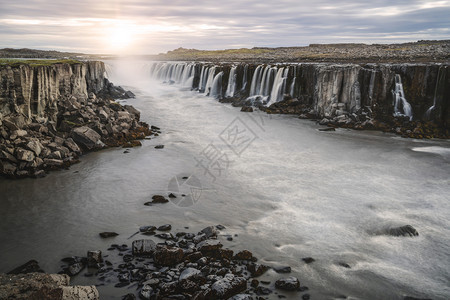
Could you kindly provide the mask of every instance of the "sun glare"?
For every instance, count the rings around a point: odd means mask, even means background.
[[[108,32],[106,36],[106,41],[107,47],[110,52],[121,52],[125,50],[131,46],[134,40],[135,33],[133,27],[121,24],[112,27]]]

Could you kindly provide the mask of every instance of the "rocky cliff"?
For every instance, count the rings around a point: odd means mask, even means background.
[[[164,82],[186,86],[224,102],[231,102],[235,105],[249,105],[258,106],[270,112],[303,114],[317,118],[339,119],[343,123],[361,123],[368,119],[392,124],[397,121],[430,122],[436,127],[450,129],[450,67],[449,63],[345,64],[322,63],[252,64],[176,63],[158,63],[154,64],[150,70],[154,78]]]
[[[140,113],[131,106],[123,106],[115,102],[112,98],[122,98],[134,96],[131,92],[127,92],[108,81],[103,62],[87,62],[53,63],[41,65],[26,63],[17,63],[0,66],[0,173],[11,177],[44,176],[46,170],[66,167],[75,162],[82,153],[110,146],[125,145],[131,146],[141,144],[135,139],[141,139],[152,133],[147,124],[139,122]]]

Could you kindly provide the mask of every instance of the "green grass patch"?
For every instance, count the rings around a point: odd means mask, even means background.
[[[0,66],[6,66],[17,67],[23,65],[31,66],[32,67],[49,66],[57,64],[71,64],[69,65],[81,64],[82,62],[77,60],[67,59],[47,59],[43,60],[33,59],[0,59]]]

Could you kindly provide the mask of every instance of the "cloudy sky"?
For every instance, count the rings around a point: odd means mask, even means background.
[[[120,53],[149,54],[163,52],[179,47],[203,49],[219,49],[264,46],[272,47],[283,46],[301,46],[313,43],[356,42],[373,43],[387,43],[413,41],[424,39],[450,39],[450,1],[418,0],[274,0],[224,0],[219,1],[195,0],[69,0],[0,0],[0,47],[51,49],[63,51],[76,51],[88,53]]]

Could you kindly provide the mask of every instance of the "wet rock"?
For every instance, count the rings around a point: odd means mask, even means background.
[[[163,149],[164,147],[164,145],[157,145],[153,148],[158,149]]]
[[[175,195],[172,193],[171,193],[167,196],[170,198],[177,198],[176,195]]]
[[[149,285],[144,285],[141,290],[139,294],[141,298],[141,299],[150,300],[154,294],[154,292],[153,288]]]
[[[97,290],[94,286],[69,286],[70,278],[66,275],[49,274],[35,273],[23,275],[8,275],[0,274],[0,299],[42,299],[63,300],[78,299],[95,300],[99,299],[99,294]]]
[[[250,106],[244,106],[241,108],[241,112],[253,112],[253,108]]]
[[[179,281],[186,280],[191,280],[191,279],[196,277],[200,275],[201,275],[201,271],[197,269],[193,268],[187,268],[180,274],[179,279]]]
[[[289,266],[276,266],[278,267],[273,267],[273,270],[278,273],[291,273],[291,267]]]
[[[132,251],[133,255],[140,256],[152,256],[156,249],[156,244],[153,240],[149,239],[140,239],[142,240],[137,240],[133,241],[132,246]]]
[[[338,265],[343,267],[346,268],[350,269],[352,267],[350,265],[344,262],[339,262]]]
[[[183,250],[180,248],[167,246],[165,245],[157,245],[156,249],[154,253],[154,259],[155,263],[156,263],[163,266],[172,266],[177,264],[183,260],[184,254]]]
[[[66,273],[70,276],[74,276],[80,273],[84,268],[85,267],[84,264],[80,263],[76,263],[71,265],[66,269]]]
[[[104,238],[108,238],[118,236],[119,234],[115,232],[102,232],[98,234],[101,236],[100,237]]]
[[[134,294],[130,293],[128,294],[123,296],[122,299],[123,300],[136,300],[136,298]]]
[[[239,252],[234,256],[235,261],[236,260],[253,260],[253,255],[250,251],[246,250],[243,250]]]
[[[297,290],[300,286],[300,284],[299,280],[295,277],[292,276],[290,277],[280,279],[275,282],[275,287],[282,290],[293,291]]]
[[[258,277],[265,273],[269,268],[270,267],[261,264],[253,263],[249,263],[247,266],[248,271],[251,273],[252,277]]]
[[[170,224],[167,224],[160,226],[156,229],[159,231],[168,231],[172,229],[172,226]]]
[[[161,195],[154,195],[152,198],[152,203],[166,203],[170,201],[163,196]]]
[[[146,226],[141,226],[139,229],[140,232],[153,232],[157,229],[156,228],[155,226],[148,225]]]
[[[302,294],[302,300],[308,300],[312,297],[308,294],[304,294],[303,296]]]
[[[212,295],[214,297],[226,299],[233,296],[238,294],[246,290],[247,286],[247,282],[245,278],[241,277],[237,277],[231,274],[226,274],[224,278],[213,283],[211,287]]]
[[[41,273],[45,273],[40,267],[37,261],[35,260],[30,260],[24,264],[8,272],[7,274],[23,274],[36,272]]]
[[[256,294],[259,295],[268,295],[272,293],[272,290],[268,288],[262,286],[258,286],[256,289]]]
[[[205,234],[207,239],[212,238],[218,237],[217,236],[218,232],[214,226],[210,226],[203,229],[198,233],[201,234]]]
[[[320,128],[317,130],[325,132],[330,131],[335,131],[335,128],[331,127],[326,127],[328,128]]]
[[[390,228],[387,230],[387,234],[393,236],[409,236],[413,237],[414,236],[418,236],[419,234],[415,228],[410,225],[405,225],[405,226]]]
[[[103,261],[102,256],[102,252],[99,250],[92,250],[87,252],[87,263],[88,267],[97,267],[99,263],[102,263]]]
[[[301,259],[306,263],[309,264],[315,261],[315,259],[311,257],[306,257],[304,258]]]
[[[238,294],[230,298],[228,299],[230,300],[253,300],[253,297],[251,295],[247,294]]]

